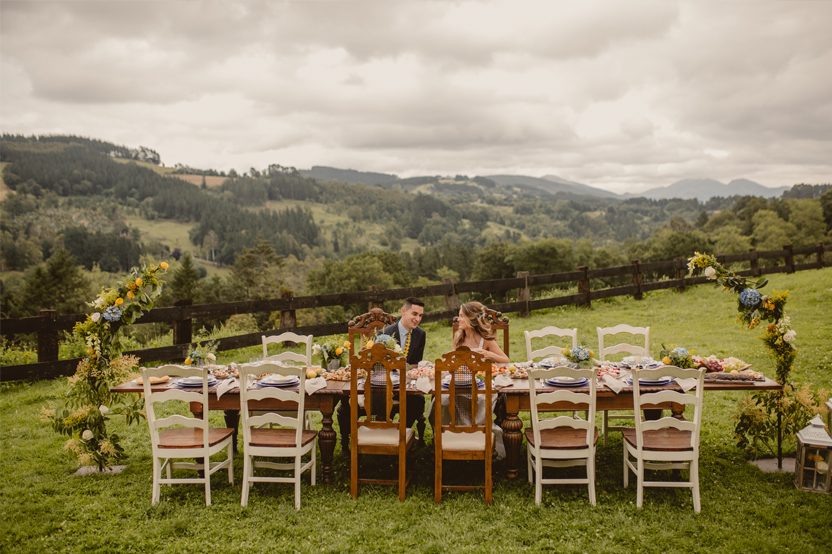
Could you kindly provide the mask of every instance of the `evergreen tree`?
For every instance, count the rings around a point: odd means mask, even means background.
[[[199,279],[199,275],[194,265],[190,253],[185,253],[178,268],[173,272],[173,279],[170,288],[173,301],[189,300],[193,301],[196,299],[197,287],[197,283]]]
[[[78,313],[84,311],[86,298],[91,297],[90,284],[76,261],[66,250],[59,248],[44,264],[40,264],[29,270],[24,277],[25,284],[22,295],[23,299],[22,304],[23,309],[26,313],[33,314],[42,309],[54,309],[61,313]]]

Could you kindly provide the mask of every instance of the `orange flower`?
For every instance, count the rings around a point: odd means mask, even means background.
[[[135,279],[135,284],[137,287],[141,287],[143,285],[143,281],[140,277]]]
[[[159,264],[159,266],[160,268],[165,271],[169,268],[169,264],[166,262],[164,261]]]
[[[126,296],[128,300],[132,300],[135,296],[135,295],[132,291],[128,291],[126,295]]]
[[[124,303],[124,299],[120,297],[117,297],[114,303],[117,306],[119,306],[123,304]]]

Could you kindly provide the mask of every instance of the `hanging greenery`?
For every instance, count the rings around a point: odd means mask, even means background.
[[[119,287],[104,289],[90,305],[94,311],[75,326],[72,332],[86,345],[86,356],[79,362],[75,374],[68,379],[69,387],[66,393],[64,406],[56,410],[47,410],[46,415],[56,432],[71,437],[64,446],[78,456],[81,465],[97,465],[100,471],[125,458],[119,436],[108,431],[107,423],[111,416],[117,414],[124,415],[129,424],[141,418],[142,399],[126,395],[115,395],[110,388],[124,381],[138,366],[138,357],[122,355],[123,347],[120,326],[131,324],[152,307],[155,300],[161,293],[162,282],[158,276],[169,268],[166,261],[156,265],[133,268]]]
[[[712,255],[696,252],[688,261],[688,270],[693,275],[702,275],[737,295],[738,320],[749,329],[753,329],[765,322],[762,339],[774,358],[778,383],[783,386],[783,391],[754,393],[742,402],[737,417],[735,433],[739,446],[754,456],[765,451],[776,454],[777,415],[781,417],[783,434],[792,438],[819,410],[819,396],[805,387],[797,390],[790,380],[790,375],[797,353],[795,346],[796,332],[784,310],[789,291],[773,291],[767,295],[759,291],[767,285],[767,279],[761,278],[753,282],[727,269]]]

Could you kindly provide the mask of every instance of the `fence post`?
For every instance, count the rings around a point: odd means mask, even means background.
[[[192,320],[189,318],[185,318],[181,319],[173,320],[173,345],[188,344],[192,343]],[[184,299],[174,303],[175,306],[184,308],[193,304],[191,299]]]
[[[524,305],[519,313],[519,316],[526,317],[530,314],[529,304],[530,298],[530,291],[528,279],[529,275],[529,271],[520,271],[516,273],[516,277],[524,279],[524,283],[522,288],[518,289],[518,302],[523,302]]]
[[[634,289],[633,297],[637,300],[643,300],[643,275],[640,268],[640,263],[637,259],[632,262],[632,281]]]
[[[280,328],[293,328],[297,326],[297,318],[295,309],[290,308],[288,309],[281,310],[280,315]],[[285,291],[281,294],[281,298],[286,299],[291,299],[293,295],[291,291]]]
[[[786,268],[787,273],[795,273],[795,266],[793,249],[793,245],[790,244],[783,247],[786,252],[785,257],[784,255]]]
[[[683,258],[678,258],[674,260],[675,269],[674,267],[674,277],[682,281],[677,287],[677,291],[684,292],[685,288],[686,288],[685,279],[687,272],[687,266]]]
[[[40,310],[39,315],[47,319],[42,323],[43,327],[37,334],[38,348],[37,346],[38,362],[50,362],[59,360],[59,351],[58,334],[53,325],[57,315],[57,310]]]
[[[584,296],[581,306],[591,307],[591,296],[590,283],[588,275],[588,266],[581,266],[576,269],[584,274],[578,279],[578,294]]]
[[[824,244],[818,244],[816,248],[817,264],[817,268],[824,268]]]
[[[750,249],[749,252],[750,269],[753,276],[760,277],[761,273],[759,265],[759,256],[758,252],[754,249]]]
[[[460,304],[458,296],[455,289],[455,284],[453,278],[445,278],[442,282],[448,286],[448,291],[445,295],[445,306],[448,311],[455,311],[459,309]]]

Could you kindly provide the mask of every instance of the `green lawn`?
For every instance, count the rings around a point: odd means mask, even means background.
[[[433,460],[431,446],[417,450],[412,462],[417,471],[406,501],[399,504],[391,488],[365,487],[358,501],[349,497],[347,461],[336,451],[335,484],[303,487],[302,511],[293,511],[291,486],[255,485],[247,510],[239,508],[241,459],[235,459],[236,486],[224,484],[219,474],[212,483],[213,506],[205,507],[200,486],[164,487],[160,506],[150,507],[151,475],[147,426],[115,424],[131,457],[123,474],[75,478],[75,460],[61,449],[64,440],[37,419],[42,406],[58,400],[64,388],[63,380],[3,386],[0,398],[0,442],[4,446],[0,466],[4,476],[0,491],[0,551],[131,551],[214,552],[467,551],[650,552],[709,551],[732,552],[827,551],[832,540],[832,497],[795,491],[791,474],[764,474],[746,462],[744,454],[734,446],[732,418],[740,393],[707,393],[701,453],[702,514],[694,515],[689,491],[679,490],[647,490],[643,510],[635,509],[635,490],[621,488],[621,440],[616,436],[598,450],[597,508],[588,504],[585,487],[545,487],[542,507],[535,507],[523,464],[520,479],[508,483],[497,464],[493,506],[485,507],[478,493],[450,493],[439,506],[433,503]],[[682,293],[667,291],[651,293],[641,302],[625,298],[595,303],[591,309],[565,308],[512,319],[511,350],[515,358],[523,357],[522,331],[547,325],[578,326],[582,342],[594,347],[595,327],[624,322],[651,326],[654,355],[663,344],[686,346],[698,354],[732,354],[747,360],[770,377],[775,373],[756,331],[747,331],[736,324],[734,296],[702,285]],[[832,357],[828,349],[832,318],[832,269],[774,276],[769,288],[793,290],[787,307],[798,335],[795,380],[829,388],[832,384]],[[447,350],[451,336],[447,325],[429,324],[427,358]],[[473,463],[460,471],[481,471]]]

